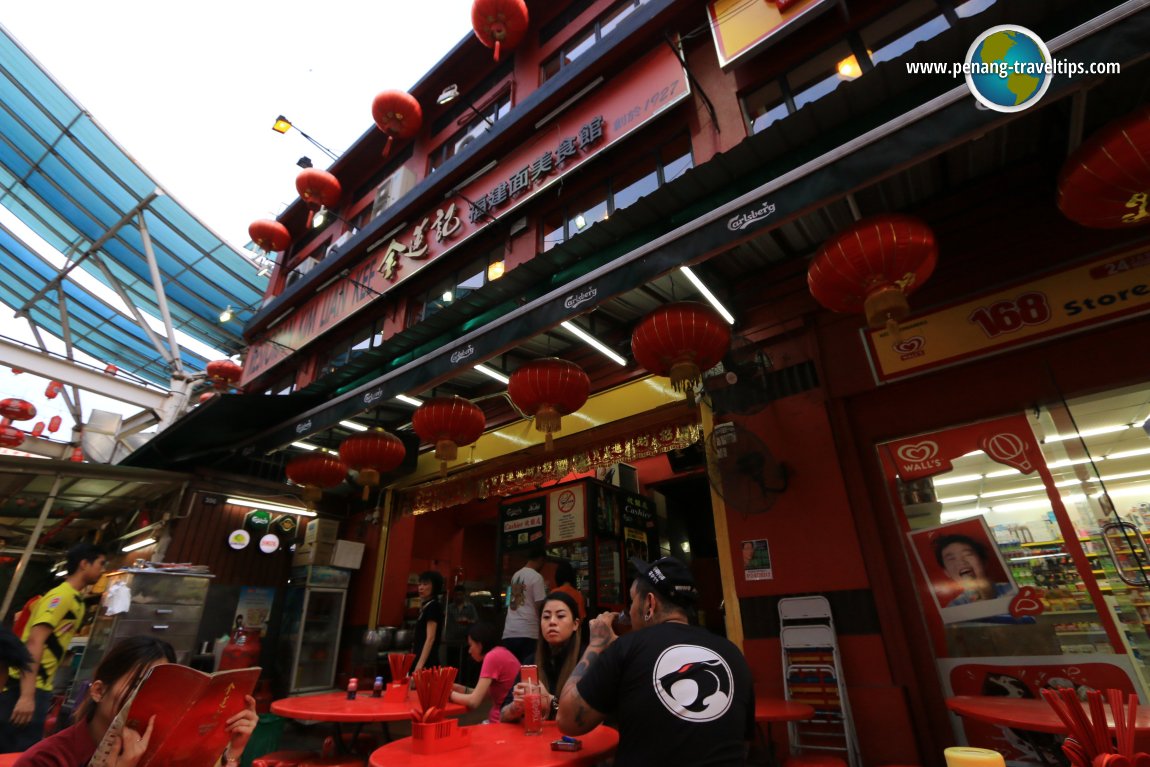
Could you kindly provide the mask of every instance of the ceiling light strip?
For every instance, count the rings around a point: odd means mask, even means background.
[[[612,360],[621,366],[626,366],[626,360],[572,322],[564,320],[561,324],[563,328],[593,347]]]

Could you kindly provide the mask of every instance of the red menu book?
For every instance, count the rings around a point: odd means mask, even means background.
[[[125,703],[99,745],[89,766],[100,767],[106,762],[112,739],[125,725],[143,733],[151,716],[156,716],[148,748],[137,767],[208,767],[217,763],[230,738],[224,726],[230,717],[245,708],[244,696],[252,694],[260,674],[260,668],[232,669],[209,674],[176,664],[163,664],[153,668]]]

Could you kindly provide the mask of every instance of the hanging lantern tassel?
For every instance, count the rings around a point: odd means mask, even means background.
[[[361,469],[358,473],[356,482],[363,486],[361,497],[362,501],[368,501],[371,488],[379,485],[380,480],[380,476],[379,472],[373,469]]]
[[[549,451],[553,450],[553,433],[561,430],[561,414],[553,407],[549,405],[543,405],[536,413],[534,417],[535,429],[544,433],[545,437],[545,450]]]
[[[897,343],[899,339],[900,321],[908,315],[910,309],[904,287],[900,285],[884,285],[871,293],[864,299],[864,312],[868,326],[873,328],[882,327],[890,334],[892,341]]]

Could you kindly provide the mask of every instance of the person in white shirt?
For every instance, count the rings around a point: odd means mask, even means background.
[[[540,627],[540,609],[548,592],[540,572],[545,560],[545,553],[541,544],[530,548],[526,565],[512,576],[508,596],[508,609],[501,643],[516,656],[522,664],[533,664]]]

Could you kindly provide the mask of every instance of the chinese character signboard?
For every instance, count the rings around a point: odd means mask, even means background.
[[[690,95],[686,80],[676,53],[662,44],[634,64],[624,76],[616,77],[555,117],[530,140],[499,159],[496,168],[459,189],[433,209],[417,212],[411,223],[378,243],[344,279],[338,279],[277,325],[267,340],[254,342],[244,363],[244,383],[249,382],[301,347],[483,229],[498,217],[510,212],[600,152],[630,134]]]
[[[772,2],[748,2],[744,0],[712,0],[707,5],[707,12],[720,65],[725,69],[737,59],[747,54],[761,50],[835,5],[835,0],[776,0]]]

